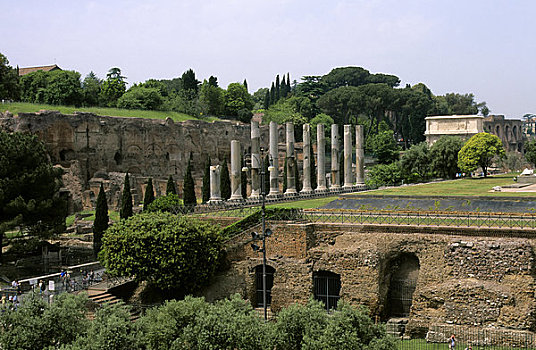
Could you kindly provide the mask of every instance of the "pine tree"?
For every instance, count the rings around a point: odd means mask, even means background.
[[[230,176],[228,166],[226,160],[225,158],[222,164],[222,167],[220,175],[220,183],[221,195],[224,200],[228,200],[231,196],[231,191]]]
[[[183,202],[185,206],[195,206],[197,203],[195,192],[195,185],[191,172],[191,162],[189,159],[188,162],[186,172],[184,179],[183,190]]]
[[[95,213],[95,217],[93,225],[93,248],[95,257],[97,257],[99,250],[100,252],[102,241],[102,237],[104,233],[108,227],[109,218],[108,213],[108,209],[106,195],[102,184],[101,182],[99,193],[97,199]]]
[[[297,192],[301,191],[302,187],[302,183],[298,167],[297,157],[294,157],[293,161],[294,163],[294,174],[295,178],[296,190]]]
[[[124,184],[121,201],[120,216],[121,219],[126,219],[133,215],[133,209],[132,196],[130,186],[129,177],[128,172],[125,177]]]
[[[210,165],[211,161],[210,156],[209,156],[205,166],[203,178],[202,193],[202,199],[203,203],[207,203],[210,199]]]
[[[287,189],[287,157],[285,157],[284,167],[283,176],[283,193],[285,193]]]
[[[247,182],[248,180],[246,171],[241,171],[241,193],[243,198],[246,199],[247,197]],[[243,155],[242,157],[241,166],[243,169],[246,165],[245,157]]]
[[[153,202],[155,198],[153,186],[152,182],[152,178],[149,178],[148,181],[144,196],[143,207],[143,211],[146,211],[149,205]]]
[[[247,92],[248,90],[248,86],[247,81],[245,78],[243,84],[246,90]]]
[[[172,175],[170,175],[167,182],[166,191],[166,195],[173,194],[177,194],[176,186],[174,181]]]
[[[313,144],[311,141],[310,146],[310,172],[311,186],[314,191],[317,187],[317,177],[316,164],[315,157],[313,149]]]
[[[280,94],[280,80],[279,75],[276,76],[275,91],[275,102],[279,101],[281,95]]]
[[[287,73],[287,77],[286,81],[287,85],[287,95],[290,94],[291,90],[290,76],[288,72]]]
[[[270,188],[270,173],[268,169],[269,167],[269,154],[265,155],[263,164],[264,180],[264,193],[266,196],[269,192]],[[261,194],[262,192],[262,187],[261,189]]]

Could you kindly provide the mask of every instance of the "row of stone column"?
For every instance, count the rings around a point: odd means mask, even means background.
[[[354,186],[352,167],[352,140],[351,125],[344,125],[343,141],[344,145],[344,183],[341,187],[339,173],[339,132],[337,124],[332,124],[331,131],[331,190],[347,189],[364,185],[364,151],[363,146],[364,138],[362,125],[356,125],[356,181]],[[303,187],[300,193],[307,194],[315,192],[321,193],[328,191],[325,170],[325,133],[323,124],[317,124],[317,188],[313,192],[310,173],[311,160],[314,155],[311,152],[311,132],[309,124],[303,124]],[[260,179],[261,166],[260,141],[260,132],[258,122],[252,121],[251,126],[251,199],[259,199],[263,192]],[[278,166],[279,157],[278,146],[278,124],[270,121],[269,132],[269,151],[270,161],[273,166],[270,171],[270,187],[267,197],[275,197],[280,196]],[[295,173],[295,148],[294,127],[293,123],[286,123],[286,145],[287,187],[284,196],[297,196]],[[240,143],[236,140],[231,140],[231,195],[230,200],[242,200],[241,187],[241,160]],[[221,202],[220,177],[220,165],[210,167],[211,202]],[[268,189],[264,189],[265,194]]]

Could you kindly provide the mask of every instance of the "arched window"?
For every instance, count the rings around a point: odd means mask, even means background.
[[[387,309],[389,316],[401,317],[405,317],[409,316],[413,298],[413,294],[416,288],[420,266],[418,258],[413,254],[403,254],[389,262],[390,277],[387,304]]]
[[[260,265],[255,267],[256,282],[256,286],[255,303],[256,307],[264,307],[263,300],[263,267],[264,266]],[[271,306],[271,291],[273,284],[275,270],[273,267],[266,265],[266,306]]]
[[[313,274],[314,291],[314,295],[315,299],[323,302],[326,306],[326,310],[330,310],[336,308],[340,295],[341,284],[340,275],[327,271],[318,271]]]
[[[498,124],[496,127],[496,133],[495,131],[496,137],[497,135],[500,139],[501,137],[500,131],[500,127]]]

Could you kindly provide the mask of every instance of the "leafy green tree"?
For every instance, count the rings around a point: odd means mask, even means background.
[[[196,78],[195,72],[191,68],[182,74],[181,80],[182,82],[182,87],[184,90],[188,90],[194,92],[192,93],[197,94],[200,83]]]
[[[204,170],[203,178],[202,191],[202,201],[203,203],[207,203],[210,199],[210,167],[211,161],[210,156],[209,156],[205,165]]]
[[[222,164],[221,167],[222,167],[220,175],[220,185],[221,195],[224,200],[228,200],[231,196],[231,189],[230,176],[228,167],[226,159],[224,159]]]
[[[220,86],[218,84],[217,77],[213,76],[210,76],[208,82],[208,84],[212,86],[216,87]]]
[[[82,83],[83,100],[85,105],[90,106],[97,106],[99,103],[99,96],[101,89],[102,81],[96,76],[94,72],[91,71],[84,79]]]
[[[196,292],[205,285],[216,270],[218,258],[222,245],[219,229],[210,224],[182,216],[178,216],[167,213],[142,213],[126,220],[122,220],[109,228],[103,238],[103,245],[101,257],[106,269],[112,274],[135,277],[136,281],[146,281],[150,284],[162,290],[176,290],[178,294],[184,295]]]
[[[154,88],[148,88],[140,86],[135,85],[123,94],[117,101],[117,107],[121,108],[130,109],[153,110],[159,110],[163,103],[163,98],[159,90]]]
[[[0,100],[9,99],[14,100],[18,100],[20,97],[20,89],[18,75],[16,69],[12,68],[9,64],[7,57],[0,53]]]
[[[44,145],[35,135],[23,133],[7,133],[0,130],[0,247],[5,231],[17,227],[41,238],[48,238],[52,235],[64,231],[67,212],[67,202],[59,195],[62,184],[61,178],[62,170],[52,165]]]
[[[152,178],[149,177],[145,191],[143,205],[143,211],[147,210],[148,206],[155,200],[155,196],[153,187]]]
[[[225,111],[226,115],[238,117],[240,112],[245,113],[244,111],[250,112],[253,107],[253,101],[250,95],[242,84],[238,83],[231,83],[228,87],[224,94],[225,104]],[[250,122],[247,120],[243,122]]]
[[[24,101],[35,103],[43,103],[59,105],[74,105],[78,106],[82,104],[83,100],[83,96],[79,72],[56,70],[50,72],[38,71],[27,74],[21,77],[22,97]]]
[[[192,172],[191,167],[191,162],[189,159],[188,162],[184,179],[183,190],[183,200],[185,206],[195,206],[197,203],[195,192],[195,183],[191,173]]]
[[[224,90],[205,81],[202,85],[200,91],[199,102],[204,114],[208,115],[215,116],[221,115],[224,109],[224,102],[225,104],[224,95]]]
[[[422,142],[412,146],[402,155],[400,162],[404,177],[410,182],[421,181],[426,180],[430,175],[432,169],[431,166],[431,158],[430,151],[426,142]]]
[[[292,102],[288,100],[283,100],[275,104],[271,105],[269,109],[265,111],[265,114],[263,118],[263,122],[266,123],[273,121],[281,125],[287,122],[291,122],[298,128],[302,125],[308,121],[301,113],[296,110],[296,106],[292,104]]]
[[[532,138],[527,143],[526,142],[524,147],[525,149],[525,157],[528,162],[532,165],[536,167],[536,139]]]
[[[85,334],[90,322],[86,316],[87,309],[84,307],[88,300],[85,294],[76,295],[67,293],[56,295],[54,303],[47,304],[38,294],[30,294],[25,296],[23,304],[17,308],[9,308],[2,305],[0,315],[0,348],[5,349],[43,349],[56,348],[71,343],[78,337]]]
[[[132,196],[130,186],[130,184],[129,177],[128,172],[125,177],[123,190],[122,192],[120,212],[120,218],[122,219],[126,219],[132,216],[133,214],[133,207]]]
[[[177,194],[176,186],[172,175],[170,175],[167,182],[166,189],[166,195],[173,194]]]
[[[493,159],[497,157],[501,158],[505,156],[505,153],[502,142],[497,136],[486,133],[478,133],[470,138],[463,146],[458,154],[458,165],[461,170],[465,172],[471,172],[475,170],[479,167],[481,167],[483,172],[484,177],[486,177],[488,168],[492,165]]]
[[[25,102],[36,103],[44,103],[44,94],[46,90],[48,84],[47,80],[48,72],[40,71],[37,71],[26,74],[20,78],[19,82],[21,91],[21,100]]]
[[[459,171],[458,164],[458,154],[464,144],[461,138],[454,136],[442,136],[431,146],[430,150],[431,162],[432,168],[436,174],[444,178],[454,179]]]
[[[443,96],[437,96],[434,98],[436,103],[435,114],[446,115],[466,115],[477,114],[480,109],[486,107],[486,102],[478,103],[474,100],[474,95],[471,93],[464,94],[454,93],[448,93]]]
[[[403,178],[402,173],[401,167],[399,162],[393,162],[389,164],[379,164],[373,167],[369,172],[366,181],[366,185],[371,188],[376,188],[382,186],[395,186],[401,183]]]
[[[378,160],[379,164],[388,164],[398,160],[399,156],[400,149],[396,142],[394,138],[394,132],[391,130],[386,130],[380,132],[372,137],[370,143],[371,150]]]
[[[109,218],[108,213],[108,208],[106,195],[102,183],[101,183],[97,199],[95,213],[95,217],[93,227],[93,245],[94,255],[97,256],[101,248],[102,241],[102,237],[104,233],[108,227]]]
[[[102,83],[100,95],[100,99],[104,105],[111,107],[115,107],[119,98],[125,93],[126,89],[126,84],[125,77],[121,76],[121,70],[116,67],[111,68],[107,74],[107,79]]]
[[[155,199],[147,208],[146,212],[158,212],[158,211],[174,213],[175,214],[179,213],[182,206],[183,202],[177,194],[171,193],[165,196],[161,196]]]

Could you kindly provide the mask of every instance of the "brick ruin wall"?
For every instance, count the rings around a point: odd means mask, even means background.
[[[389,265],[403,254],[414,256],[418,260],[417,283],[413,294],[406,332],[420,334],[435,325],[463,327],[481,327],[500,330],[512,329],[530,333],[536,331],[535,272],[535,253],[536,239],[528,238],[520,231],[500,231],[471,229],[401,228],[343,224],[298,224],[274,222],[268,224],[274,233],[267,240],[268,264],[275,269],[271,308],[274,312],[295,302],[306,303],[313,294],[313,271],[329,271],[340,275],[341,283],[340,295],[343,300],[367,306],[372,315],[385,320],[389,317],[387,310],[389,284],[392,272]],[[211,301],[237,292],[249,300],[255,299],[255,267],[262,264],[262,254],[254,253],[250,247],[251,239],[248,231],[228,242],[229,269],[219,274],[203,294]]]
[[[104,183],[110,208],[118,208],[123,181],[126,171],[131,175],[131,185],[135,204],[139,204],[143,198],[144,188],[148,177],[152,177],[156,195],[164,194],[168,177],[172,174],[180,191],[188,159],[191,158],[196,188],[200,196],[204,164],[209,156],[213,165],[222,163],[225,158],[230,163],[230,141],[235,139],[240,141],[243,151],[247,152],[250,145],[250,126],[234,121],[218,121],[210,122],[195,120],[176,122],[169,118],[163,120],[98,116],[90,113],[76,113],[72,115],[66,115],[53,111],[44,111],[37,113],[21,113],[17,116],[0,114],[0,128],[9,131],[35,133],[44,142],[54,164],[61,166],[65,169],[64,184],[71,194],[70,212],[92,208],[101,182]],[[268,126],[261,126],[261,146],[268,147]],[[284,140],[284,133],[280,129],[280,140]]]

